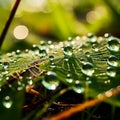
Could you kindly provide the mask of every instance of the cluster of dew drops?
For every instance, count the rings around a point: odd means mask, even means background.
[[[74,38],[69,37],[67,41],[56,43],[53,44],[52,41],[48,41],[47,43],[42,41],[40,45],[33,45],[32,50],[30,50],[26,49],[23,53],[28,54],[34,57],[36,62],[37,61],[41,61],[37,63],[39,64],[43,61],[47,61],[50,63],[49,67],[49,71],[45,72],[44,79],[43,77],[41,83],[46,89],[50,90],[54,90],[58,88],[60,84],[59,75],[53,70],[57,67],[61,68],[66,71],[65,72],[66,76],[65,80],[67,84],[67,85],[71,86],[73,90],[77,93],[84,93],[85,89],[85,87],[81,81],[80,82],[80,78],[76,80],[72,77],[72,72],[69,71],[72,69],[64,69],[64,65],[63,64],[64,62],[61,63],[60,66],[58,65],[60,61],[65,61],[66,63],[70,61],[72,57],[73,58],[78,61],[78,69],[73,65],[76,72],[75,72],[78,77],[81,74],[86,78],[84,83],[89,82],[87,83],[91,84],[91,78],[95,76],[96,78],[99,75],[107,76],[106,83],[109,82],[109,78],[114,78],[119,74],[120,68],[120,40],[112,35],[107,33],[102,37],[98,37],[95,35],[90,33],[86,36],[80,37],[78,36]],[[0,76],[0,83],[4,78],[9,81],[9,76],[6,75],[10,72],[9,71],[10,63],[14,63],[15,64],[17,60],[23,57],[20,50],[15,51],[17,52],[8,53],[9,59],[10,57],[10,62],[5,61],[4,62],[0,62],[1,71]],[[22,90],[27,85],[32,85],[33,83],[32,77],[30,76],[27,77],[27,84],[23,84],[21,81],[22,81],[22,76],[19,76],[20,81],[18,81],[18,85],[17,90]],[[13,103],[10,96],[6,95],[3,99],[4,99],[3,106],[9,109],[12,105]],[[107,67],[101,69],[107,69],[102,71],[104,72],[96,73],[96,71],[98,66],[96,65],[97,63],[100,67],[101,66],[103,65],[100,63],[104,63]],[[31,74],[40,75],[37,73],[40,68],[36,67],[34,68],[37,68],[37,71],[33,70]],[[66,64],[69,66],[70,63]],[[2,91],[1,88],[0,86],[0,91]]]

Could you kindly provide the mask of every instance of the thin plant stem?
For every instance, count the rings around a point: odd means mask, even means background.
[[[13,19],[18,7],[21,0],[16,0],[15,4],[14,4],[8,19],[6,23],[4,28],[0,37],[0,49],[2,45],[7,33],[11,23]]]

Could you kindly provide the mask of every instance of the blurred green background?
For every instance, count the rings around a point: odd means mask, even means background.
[[[62,41],[66,40],[69,36],[73,37],[77,35],[87,35],[87,33],[91,32],[96,34],[97,35],[104,35],[104,33],[111,33],[116,36],[120,38],[120,0],[21,0],[21,2],[19,6],[16,14],[9,29],[8,33],[5,39],[4,43],[2,47],[2,51],[3,53],[14,50],[19,49],[31,48],[32,44],[36,44],[43,40]],[[12,7],[15,1],[16,0],[0,0],[0,35],[8,18]]]

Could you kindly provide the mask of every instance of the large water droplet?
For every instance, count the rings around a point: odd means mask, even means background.
[[[112,39],[108,41],[108,43],[107,47],[110,51],[114,52],[118,52],[120,49],[120,45],[118,40],[116,39]]]
[[[85,89],[84,88],[82,84],[78,79],[77,81],[76,79],[75,84],[72,88],[74,92],[75,91],[77,93],[83,93]]]
[[[59,82],[57,78],[57,74],[54,72],[51,71],[47,72],[47,73],[42,81],[43,86],[49,90],[54,90],[59,86]]]
[[[81,72],[87,76],[92,76],[94,72],[93,64],[88,62],[87,63],[83,63],[81,71],[83,71]]]
[[[115,77],[116,75],[116,70],[114,68],[110,67],[108,67],[107,70],[106,74],[110,77]]]
[[[11,108],[11,107],[13,103],[10,97],[11,96],[8,96],[4,97],[4,98],[2,103],[4,107],[8,109]]]
[[[72,56],[73,52],[73,50],[71,46],[66,46],[68,47],[64,47],[64,55],[67,56]]]
[[[112,55],[112,57],[111,55],[107,61],[107,63],[111,66],[115,67],[119,67],[120,65],[120,61],[116,56]]]
[[[91,33],[89,33],[88,36],[88,42],[93,43],[94,43],[98,40],[97,39],[96,35],[95,35]]]

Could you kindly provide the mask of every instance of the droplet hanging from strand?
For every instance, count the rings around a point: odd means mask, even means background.
[[[58,75],[54,72],[51,71],[47,72],[43,80],[42,81],[43,86],[49,90],[54,90],[59,86],[59,82],[57,76]]]
[[[8,109],[11,108],[11,107],[13,103],[13,102],[10,97],[11,96],[5,96],[2,102],[3,106]]]

